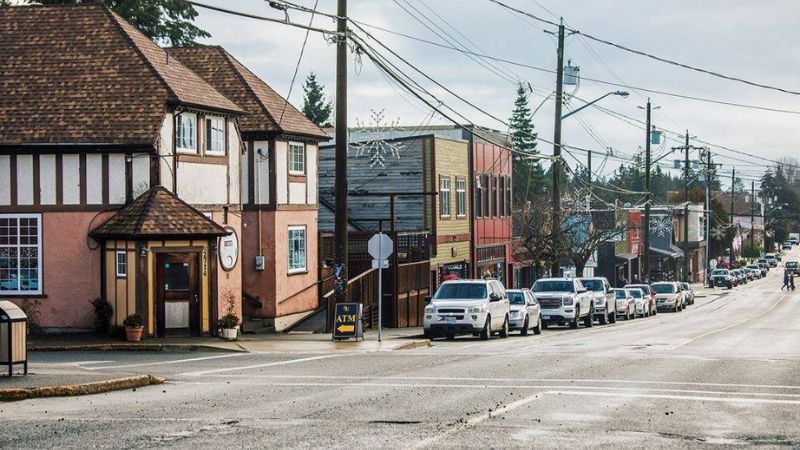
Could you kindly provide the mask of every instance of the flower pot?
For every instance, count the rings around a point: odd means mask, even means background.
[[[228,340],[236,340],[238,333],[238,329],[236,328],[223,328],[222,331],[222,335],[223,339]]]
[[[126,340],[129,342],[137,342],[141,340],[141,336],[143,331],[143,326],[138,327],[125,327],[126,335]]]

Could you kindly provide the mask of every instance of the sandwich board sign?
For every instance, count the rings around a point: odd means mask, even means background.
[[[335,315],[332,335],[332,339],[336,340],[347,339],[356,339],[361,338],[363,341],[362,314],[362,305],[359,303],[339,303],[335,305]]]

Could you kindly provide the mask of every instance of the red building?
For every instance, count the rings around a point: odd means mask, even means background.
[[[471,233],[472,237],[472,265],[475,277],[485,277],[489,276],[499,279],[508,287],[513,286],[513,261],[511,252],[512,230],[512,153],[508,148],[472,139],[470,167],[473,183],[473,217]]]

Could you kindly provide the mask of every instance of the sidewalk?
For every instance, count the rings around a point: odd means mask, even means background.
[[[227,341],[214,337],[156,338],[145,339],[140,342],[127,342],[109,337],[92,333],[81,333],[37,336],[29,339],[29,351],[147,351],[180,352],[203,351],[244,352],[365,352],[399,350],[429,346],[429,342],[422,334],[422,328],[383,329],[382,337],[383,342],[377,342],[377,331],[367,330],[363,341],[346,340],[340,342],[331,340],[331,334],[280,333],[264,334],[242,334],[237,341]]]

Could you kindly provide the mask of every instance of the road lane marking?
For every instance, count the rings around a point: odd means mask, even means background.
[[[204,361],[209,360],[241,356],[247,355],[247,353],[237,353],[231,354],[218,355],[202,357],[190,358],[171,360],[151,362],[140,363],[111,366],[89,367],[85,367],[86,370],[97,370],[114,369],[129,368],[149,366],[154,366],[178,364],[190,362]]]
[[[237,371],[261,368],[279,366],[304,362],[331,358],[344,356],[345,354],[340,353],[336,354],[331,354],[297,359],[265,363],[245,366],[229,367],[218,369],[188,372],[178,374],[175,376],[182,376],[191,377],[233,371]]]
[[[767,399],[755,398],[730,397],[693,396],[658,394],[617,393],[605,392],[579,391],[565,391],[544,391],[542,395],[564,395],[610,397],[643,398],[655,399],[684,400],[711,402],[736,403],[776,404],[791,405],[800,405],[800,400]]]
[[[709,331],[693,337],[682,343],[674,346],[669,350],[674,350],[690,343],[698,339],[714,334],[722,332],[734,327],[745,323],[749,321],[760,317],[770,312],[788,296],[784,294],[766,310],[756,315],[748,317],[739,321],[721,328]]]

